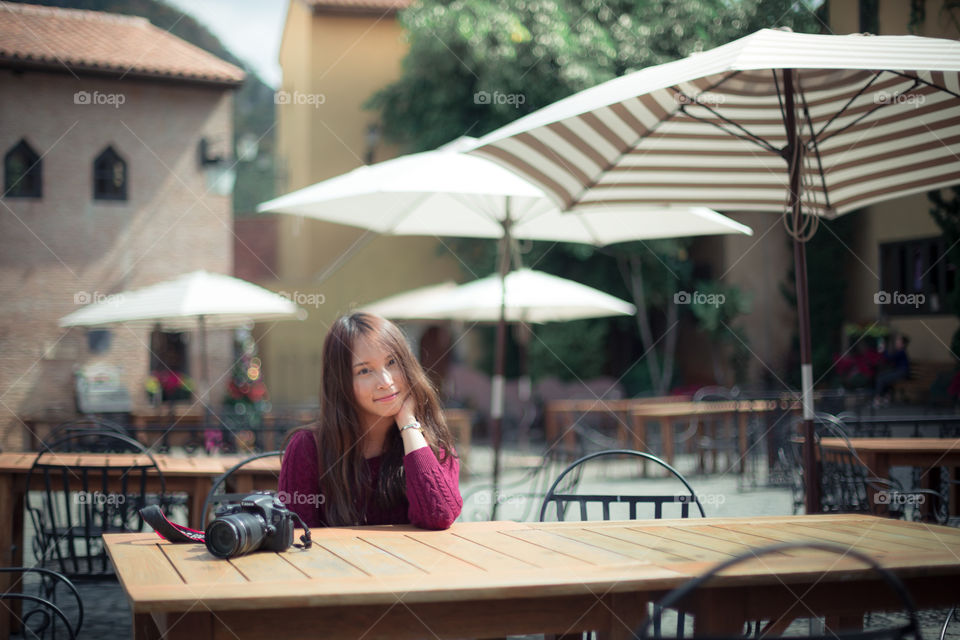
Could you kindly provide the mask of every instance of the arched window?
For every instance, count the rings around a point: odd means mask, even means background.
[[[25,140],[21,139],[19,143],[9,150],[4,157],[4,197],[40,198],[42,194],[42,161],[40,157]]]
[[[127,200],[127,170],[126,163],[112,147],[108,146],[94,161],[93,171],[94,199],[103,200]]]

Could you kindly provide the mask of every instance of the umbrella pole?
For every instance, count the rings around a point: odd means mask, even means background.
[[[506,331],[506,279],[510,265],[510,200],[508,195],[505,206],[506,208],[503,226],[504,233],[500,240],[498,255],[499,263],[498,267],[501,285],[501,299],[500,312],[496,331],[494,376],[492,381],[490,430],[493,448],[492,499],[491,520],[496,519],[499,497],[500,453],[502,444],[502,421],[504,410],[505,365]]]
[[[205,422],[209,423],[211,414],[209,406],[210,395],[209,394],[209,375],[207,351],[207,341],[205,319],[201,314],[198,318],[200,343],[201,373],[202,378],[201,383],[201,401],[204,407]]]
[[[814,438],[814,415],[812,359],[805,243],[795,228],[793,236],[795,267],[795,280],[800,341],[804,448],[803,453],[806,505],[806,513],[815,513],[820,511],[819,479]],[[800,142],[797,135],[794,90],[794,71],[787,68],[784,72],[784,103],[786,122],[787,144],[786,150],[789,167],[790,211],[798,222],[802,214],[800,194],[801,156],[796,147]]]

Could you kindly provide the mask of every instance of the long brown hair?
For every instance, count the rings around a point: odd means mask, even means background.
[[[404,335],[395,324],[377,315],[360,312],[337,318],[324,340],[319,421],[309,428],[314,431],[320,472],[319,491],[324,497],[324,521],[327,526],[364,525],[364,507],[371,498],[383,509],[396,508],[405,502],[405,483],[403,465],[404,450],[398,428],[389,430],[382,459],[375,495],[369,496],[369,471],[361,446],[362,428],[355,398],[353,382],[353,348],[359,338],[372,338],[396,358],[409,390],[415,400],[415,415],[423,427],[423,434],[433,452],[441,462],[453,454],[452,437],[444,419],[436,391],[411,350]]]

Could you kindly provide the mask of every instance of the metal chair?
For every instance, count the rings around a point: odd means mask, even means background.
[[[249,494],[246,493],[230,493],[224,492],[228,482],[233,474],[253,461],[269,457],[281,456],[284,451],[273,451],[255,454],[248,457],[236,464],[216,478],[205,500],[202,513],[204,519],[200,524],[200,529],[205,528],[214,505],[227,502],[238,501]]]
[[[545,521],[550,503],[556,504],[556,516],[558,520],[564,521],[569,504],[574,503],[579,505],[580,520],[588,520],[588,505],[597,504],[601,506],[603,520],[611,520],[610,505],[624,503],[628,505],[630,520],[637,519],[637,504],[648,504],[653,506],[653,518],[658,519],[662,518],[664,505],[680,504],[680,518],[689,518],[691,504],[696,505],[701,517],[705,517],[705,512],[695,492],[683,476],[671,466],[659,458],[649,453],[626,449],[612,449],[586,455],[570,464],[557,478],[544,497],[539,516],[540,521]],[[582,473],[583,465],[589,461],[614,456],[625,456],[648,460],[665,468],[684,485],[688,493],[666,495],[578,494],[559,489],[569,475]]]
[[[131,438],[109,431],[84,430],[67,433],[49,445],[49,450],[38,453],[26,479],[26,507],[34,529],[33,552],[40,566],[54,569],[71,579],[113,579],[113,572],[102,542],[103,533],[134,532],[144,529],[139,510],[148,504],[162,502],[166,487],[163,475],[151,453]],[[107,451],[125,450],[135,453],[123,465],[110,466],[93,462],[78,464],[70,462],[75,456],[58,457],[56,452],[72,452],[72,440],[94,438],[107,445]],[[149,474],[157,475],[160,486],[160,494],[147,493],[147,478]]]
[[[916,608],[909,593],[901,581],[892,573],[878,564],[875,560],[855,550],[839,545],[814,542],[810,543],[785,543],[756,548],[721,563],[670,592],[654,606],[654,616],[658,616],[665,608],[684,610],[683,604],[693,593],[718,574],[734,566],[764,556],[796,550],[817,550],[855,559],[869,567],[898,597],[909,617],[908,623],[884,629],[854,632],[832,632],[802,636],[810,640],[900,640],[908,638],[921,639],[921,633]],[[655,617],[647,619],[634,635],[639,638],[662,638]],[[710,635],[711,640],[743,640],[744,635]],[[765,629],[756,631],[757,637],[766,637],[775,621],[771,621]],[[683,636],[683,629],[678,628],[678,638]],[[653,636],[648,635],[653,626]]]
[[[49,630],[51,638],[56,638],[58,622],[66,632],[68,637],[72,639],[78,636],[83,623],[83,603],[78,591],[72,582],[62,574],[47,569],[32,567],[2,567],[0,573],[15,573],[38,576],[40,580],[40,596],[24,593],[24,581],[22,576],[0,594],[0,602],[6,600],[11,602],[1,604],[11,612],[15,612],[12,601],[20,601],[21,605],[34,606],[20,611],[16,621],[23,627],[23,637],[45,638]],[[71,619],[64,607],[57,606],[57,586],[62,586],[73,599],[76,612],[76,619]]]

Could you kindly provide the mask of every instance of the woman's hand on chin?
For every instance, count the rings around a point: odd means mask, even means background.
[[[412,393],[408,392],[398,412],[395,417],[397,427],[400,428],[415,421],[415,410],[416,404],[414,396]]]

